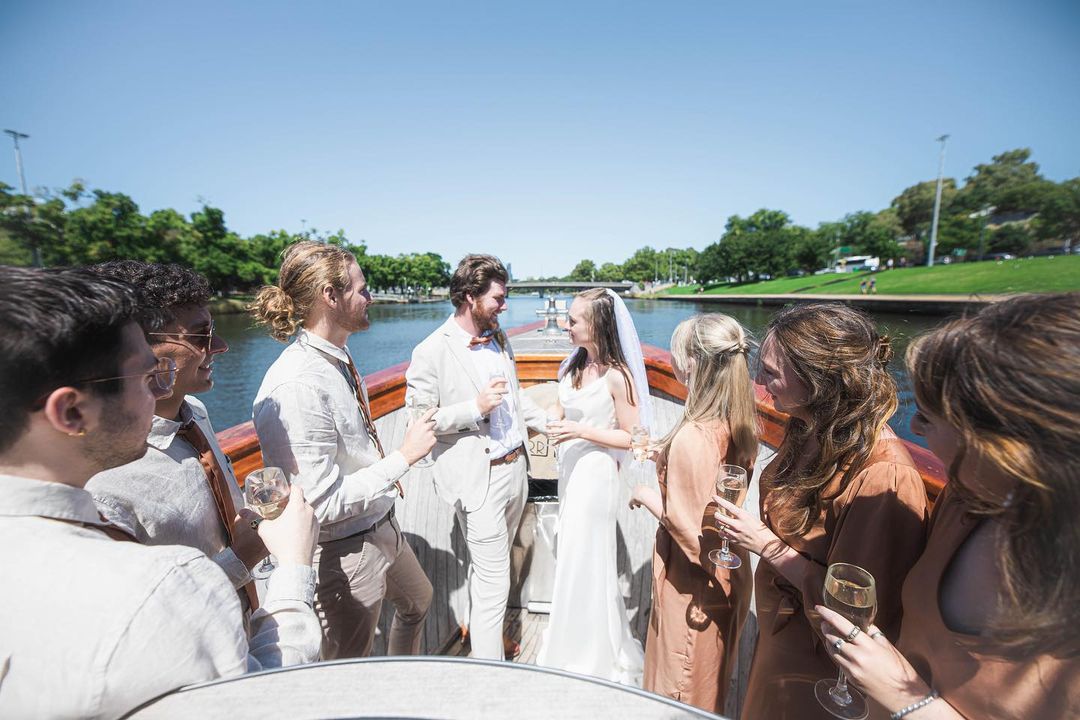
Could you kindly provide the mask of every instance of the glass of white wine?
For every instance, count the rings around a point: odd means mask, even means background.
[[[873,621],[877,609],[876,588],[873,576],[863,568],[848,563],[833,563],[828,567],[823,590],[825,606],[843,616],[864,632]],[[865,696],[857,690],[848,687],[845,672],[840,668],[835,684],[831,678],[819,680],[815,685],[815,695],[821,705],[834,716],[851,720],[860,720],[869,716],[869,708]]]
[[[496,431],[500,438],[506,433],[509,428],[505,414],[506,403],[504,401],[491,410],[490,415],[490,422],[492,429]],[[498,382],[506,384],[508,390],[508,381],[504,372],[498,370],[494,370],[489,373],[488,382]]]
[[[408,421],[410,425],[418,421],[430,410],[438,407],[438,402],[437,398],[429,394],[423,393],[417,393],[409,396],[407,401],[408,417]],[[415,463],[413,467],[423,468],[431,466],[433,463],[430,454]]]
[[[265,467],[254,471],[246,476],[244,488],[246,505],[265,520],[272,520],[278,517],[287,505],[290,492],[290,484],[282,469],[275,467]],[[268,578],[274,568],[274,564],[268,555],[261,564],[251,572],[253,578],[262,579]]]
[[[717,495],[729,502],[741,508],[745,500],[748,490],[748,473],[744,467],[724,464],[719,466],[716,484]],[[728,538],[725,533],[722,543],[722,548],[718,550],[711,550],[708,555],[710,560],[719,567],[729,569],[738,569],[742,564],[741,558],[730,551]]]
[[[633,425],[631,432],[631,447],[635,461],[642,464],[647,460],[649,447],[651,440],[649,428],[643,425]]]

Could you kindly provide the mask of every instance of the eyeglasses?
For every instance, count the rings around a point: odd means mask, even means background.
[[[209,353],[215,333],[215,323],[211,321],[208,333],[170,332],[151,332],[145,333],[150,336],[173,337],[187,337],[198,338],[198,340],[190,342],[190,345],[197,350],[205,353]]]
[[[81,384],[90,384],[130,378],[150,376],[150,389],[156,398],[160,399],[168,396],[172,391],[176,379],[177,367],[174,361],[170,358],[159,358],[153,370],[148,373],[139,373],[128,375],[94,379],[81,381]]]

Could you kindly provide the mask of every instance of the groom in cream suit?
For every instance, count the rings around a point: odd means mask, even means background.
[[[506,308],[508,274],[499,259],[489,255],[468,255],[461,261],[450,282],[450,295],[456,313],[415,348],[407,375],[406,403],[415,398],[428,398],[440,407],[435,415],[434,482],[439,496],[454,507],[464,529],[471,560],[469,572],[470,626],[473,657],[504,660],[502,630],[510,584],[509,552],[527,499],[526,444],[529,427],[543,432],[546,421],[545,412],[519,391],[512,352],[497,319]]]

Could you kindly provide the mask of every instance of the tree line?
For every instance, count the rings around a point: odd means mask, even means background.
[[[371,286],[377,291],[422,292],[449,284],[450,266],[437,253],[368,254],[365,243],[351,243],[341,230],[334,233],[273,231],[243,238],[226,226],[223,210],[206,205],[187,216],[172,209],[156,210],[146,215],[128,195],[88,188],[78,180],[66,188],[26,197],[0,182],[0,264],[30,265],[35,247],[46,265],[79,265],[123,258],[182,263],[206,275],[219,292],[246,291],[276,280],[282,249],[299,239],[315,239],[347,246],[359,259]],[[921,262],[929,240],[937,181],[930,180],[907,187],[884,210],[853,212],[836,221],[824,222],[813,229],[795,224],[785,211],[763,208],[746,217],[731,215],[719,239],[700,251],[693,248],[640,248],[622,263],[581,260],[566,277],[546,280],[743,282],[824,268],[847,256],[864,255]],[[1042,246],[1069,245],[1080,240],[1080,177],[1057,183],[1043,177],[1027,148],[1006,151],[975,167],[962,186],[953,178],[944,179],[936,255],[970,260],[988,253],[1024,254]]]
[[[276,281],[283,250],[297,240],[312,239],[344,246],[357,256],[370,286],[377,292],[422,292],[449,284],[450,266],[436,252],[392,255],[368,254],[365,243],[350,243],[343,231],[324,233],[314,230],[295,234],[281,229],[244,238],[227,227],[223,210],[206,205],[186,217],[174,209],[160,209],[144,215],[132,198],[124,194],[88,188],[78,180],[62,190],[42,192],[37,198],[15,193],[13,187],[0,183],[0,264],[31,265],[35,248],[46,266],[73,266],[122,259],[180,263],[203,273],[218,292],[245,292]]]
[[[624,263],[604,263],[598,267],[592,260],[582,260],[564,280],[639,281],[692,279],[698,283],[741,282],[823,269],[848,256],[863,255],[922,263],[929,243],[937,180],[930,180],[907,187],[883,210],[853,212],[836,221],[824,222],[813,229],[795,224],[785,211],[763,208],[746,217],[734,215],[728,219],[721,237],[703,250],[643,247]],[[936,250],[937,257],[968,261],[993,253],[1025,254],[1041,247],[1075,246],[1080,238],[1080,177],[1057,183],[1043,178],[1027,147],[998,154],[988,163],[977,165],[961,187],[954,178],[944,178]],[[668,272],[671,265],[684,271]]]

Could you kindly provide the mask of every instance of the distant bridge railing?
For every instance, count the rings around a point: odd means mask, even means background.
[[[507,285],[507,289],[512,291],[531,290],[539,291],[542,297],[545,290],[568,290],[577,291],[595,288],[608,288],[618,292],[628,292],[634,288],[635,283],[631,281],[609,282],[569,281],[513,281]]]

